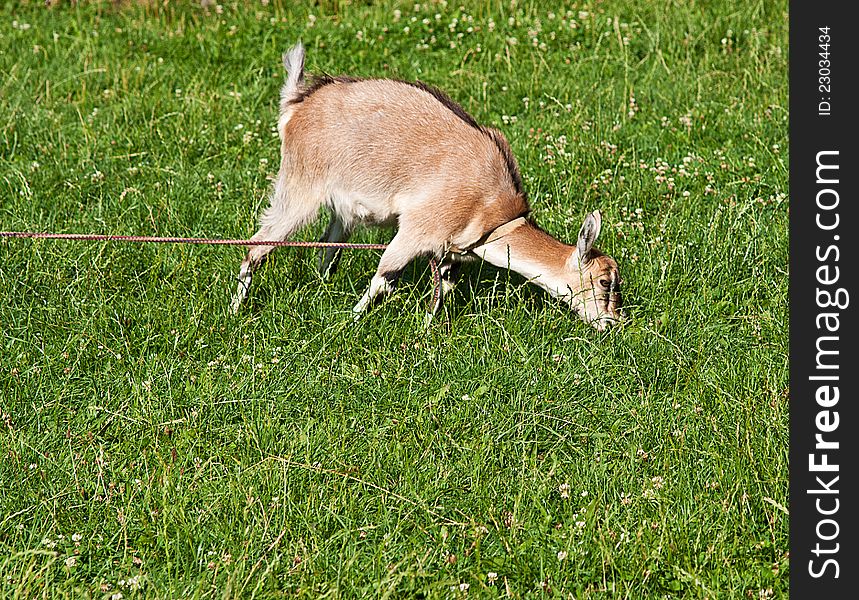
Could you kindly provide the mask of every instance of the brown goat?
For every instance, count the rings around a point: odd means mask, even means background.
[[[369,288],[353,309],[357,319],[379,295],[391,292],[403,269],[416,257],[434,257],[441,261],[442,291],[432,311],[439,311],[445,294],[452,289],[462,260],[475,257],[517,272],[567,304],[587,322],[600,330],[618,321],[621,301],[619,290],[620,279],[616,262],[592,247],[602,227],[599,210],[586,215],[575,247],[566,245],[540,229],[528,218],[530,212],[518,167],[506,140],[500,131],[482,126],[441,91],[422,84],[385,79],[356,79],[344,77],[322,77],[307,85],[304,79],[304,49],[300,43],[283,55],[288,76],[282,88],[278,129],[281,141],[281,163],[268,206],[262,213],[259,230],[251,240],[285,240],[317,216],[322,205],[333,213],[322,241],[344,242],[357,225],[396,225],[398,230],[382,256]],[[231,308],[236,312],[248,293],[254,269],[274,247],[252,246],[242,264]],[[320,257],[320,270],[324,277],[333,272],[340,254],[336,249],[324,249]]]

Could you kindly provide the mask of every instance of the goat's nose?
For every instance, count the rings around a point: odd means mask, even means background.
[[[593,326],[599,331],[604,331],[610,327],[618,325],[621,321],[619,317],[605,316],[597,319],[593,321]]]
[[[591,321],[591,325],[598,331],[603,332],[608,326],[606,322],[603,318],[598,318]]]

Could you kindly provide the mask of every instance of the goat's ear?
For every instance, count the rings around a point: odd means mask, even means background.
[[[598,209],[587,215],[579,232],[577,243],[578,255],[581,262],[587,262],[591,250],[595,241],[598,237],[601,229],[601,216]]]

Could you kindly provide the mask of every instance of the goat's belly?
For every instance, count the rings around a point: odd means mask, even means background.
[[[391,202],[381,198],[353,192],[340,192],[331,195],[330,206],[334,212],[348,228],[358,224],[383,226],[396,224],[398,215]]]

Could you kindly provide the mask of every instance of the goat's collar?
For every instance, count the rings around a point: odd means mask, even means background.
[[[487,232],[472,244],[464,248],[460,248],[456,246],[451,246],[448,251],[456,253],[464,254],[475,249],[475,248],[489,244],[509,234],[516,229],[526,223],[527,219],[526,216],[520,216],[497,227]]]

